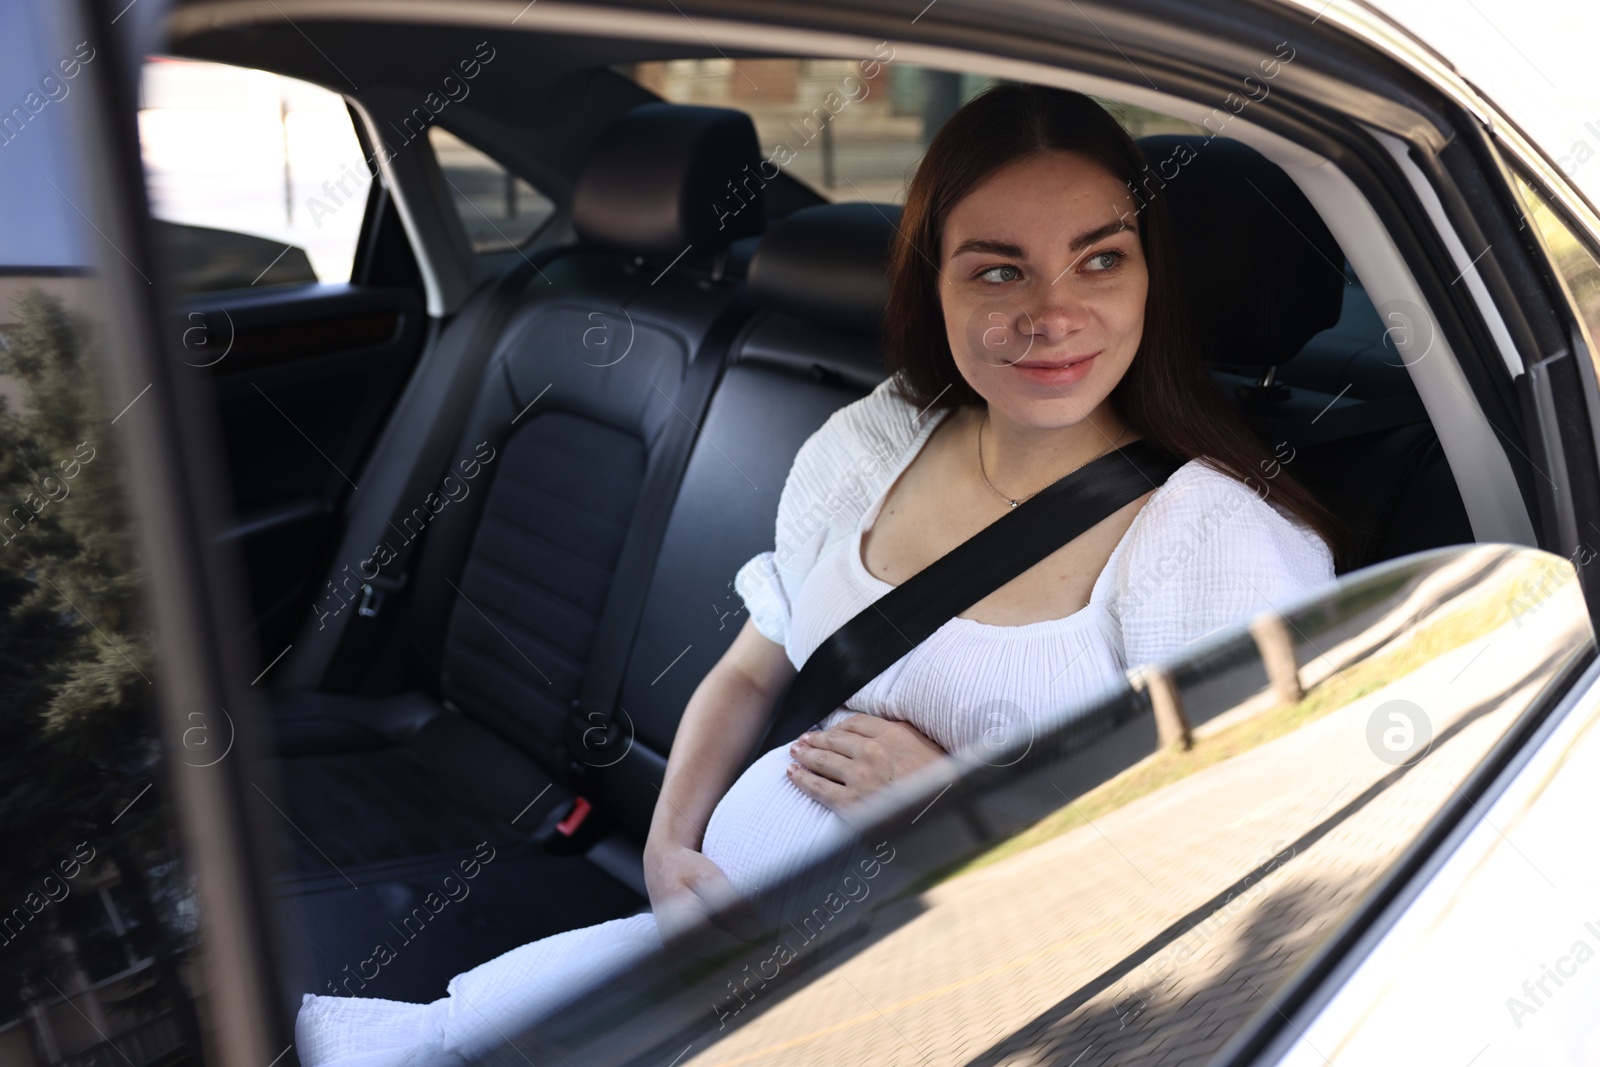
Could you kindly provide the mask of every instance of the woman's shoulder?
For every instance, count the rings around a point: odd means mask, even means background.
[[[1281,566],[1306,582],[1319,583],[1335,576],[1331,550],[1316,530],[1273,496],[1271,478],[1259,477],[1248,484],[1204,456],[1182,464],[1142,507],[1128,533],[1127,551],[1121,554],[1122,577],[1133,585],[1166,579],[1172,571],[1197,565],[1209,568],[1228,565],[1251,569]]]
[[[1273,498],[1271,478],[1261,478],[1249,485],[1204,458],[1190,460],[1171,475],[1134,518],[1112,576],[1111,611],[1120,620],[1126,661],[1131,665],[1163,659],[1190,641],[1270,608],[1280,610],[1336,577],[1331,549],[1313,528]]]
[[[1140,513],[1140,517],[1151,516],[1145,524],[1153,533],[1158,526],[1170,530],[1175,518],[1183,526],[1183,520],[1208,519],[1218,521],[1229,519],[1255,524],[1276,532],[1308,536],[1322,544],[1320,536],[1296,514],[1273,496],[1271,477],[1253,477],[1248,483],[1228,472],[1208,456],[1189,460],[1179,467],[1152,496]],[[1156,518],[1166,518],[1167,522],[1156,522]]]
[[[735,576],[735,589],[743,598],[759,631],[776,643],[787,644],[794,600],[826,545],[846,539],[870,502],[886,490],[889,477],[898,467],[923,425],[914,406],[901,395],[892,376],[866,395],[834,411],[797,451],[782,489],[777,510],[774,547],[748,561]]]

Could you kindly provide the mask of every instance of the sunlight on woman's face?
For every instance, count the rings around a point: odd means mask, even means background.
[[[1089,415],[1108,395],[1130,365],[1141,341],[1148,276],[1138,234],[1137,205],[1125,185],[1101,166],[1076,153],[1054,150],[1017,160],[990,176],[956,204],[947,217],[941,242],[939,291],[950,345],[960,373],[995,411],[1040,429],[1070,425]]]

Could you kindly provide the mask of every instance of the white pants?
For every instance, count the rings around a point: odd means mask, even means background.
[[[643,913],[541,938],[507,952],[457,976],[448,983],[446,996],[425,1005],[380,999],[306,994],[296,1020],[296,1049],[303,1067],[405,1067],[476,1062],[486,1053],[510,1041],[531,1022],[605,974],[662,948],[653,913]]]

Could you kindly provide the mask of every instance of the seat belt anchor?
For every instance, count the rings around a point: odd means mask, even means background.
[[[570,810],[555,826],[555,831],[563,836],[573,838],[592,809],[592,804],[584,797],[579,795],[574,797]]]
[[[395,579],[380,574],[363,581],[361,601],[358,606],[358,614],[363,617],[374,618],[378,616],[387,595],[399,592],[407,584],[408,576],[403,573]]]
[[[572,855],[588,851],[609,828],[609,822],[584,795],[575,795],[567,804],[558,805],[546,814],[538,827],[529,836],[529,840],[546,852],[557,855]]]

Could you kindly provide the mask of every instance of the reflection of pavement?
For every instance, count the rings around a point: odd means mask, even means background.
[[[1460,647],[1294,732],[1169,785],[1068,834],[943,884],[901,908],[927,911],[687,1063],[698,1065],[859,1063],[937,1065],[1018,1063],[1101,1064],[1199,1064],[1209,1059],[1336,927],[1569,655],[1591,636],[1575,581],[1538,611]],[[1367,721],[1377,706],[1397,697],[1416,702],[1430,718],[1435,740],[1426,758],[1405,769],[1382,762],[1367,746]],[[1270,873],[1239,883],[1263,864]]]

